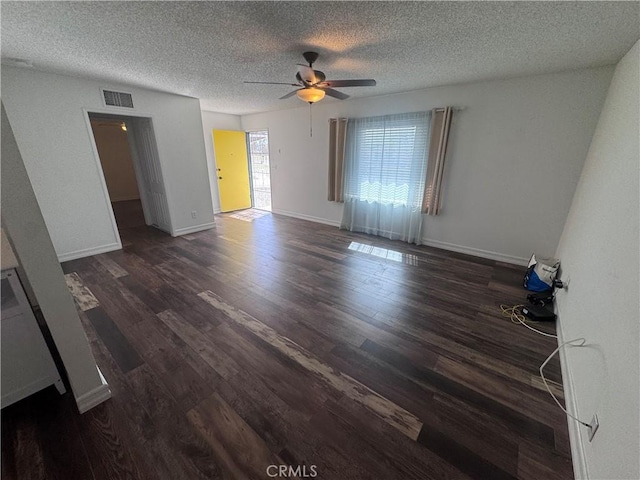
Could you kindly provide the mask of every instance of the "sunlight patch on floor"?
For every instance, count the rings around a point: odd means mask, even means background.
[[[418,265],[418,256],[410,254],[405,254],[401,252],[356,242],[351,242],[348,249],[380,258],[415,266]]]
[[[233,213],[228,217],[249,222],[251,222],[266,215],[270,215],[270,212],[256,209],[248,209]]]

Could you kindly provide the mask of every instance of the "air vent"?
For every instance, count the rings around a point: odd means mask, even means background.
[[[132,99],[132,95],[129,93],[106,90],[102,90],[105,106],[111,106],[129,108],[134,108]]]

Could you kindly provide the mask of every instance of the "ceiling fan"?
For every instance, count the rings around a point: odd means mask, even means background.
[[[350,96],[334,89],[334,87],[376,86],[376,81],[372,79],[334,80],[326,80],[325,74],[321,71],[313,69],[313,64],[320,55],[316,52],[303,52],[303,56],[309,65],[298,64],[298,70],[296,74],[297,83],[268,82],[258,81],[246,81],[243,83],[254,84],[289,85],[299,88],[279,98],[285,99],[295,95],[302,100],[311,104],[321,100],[326,95],[343,100]]]

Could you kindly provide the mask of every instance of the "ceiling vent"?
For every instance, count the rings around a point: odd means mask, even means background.
[[[132,99],[132,95],[130,93],[114,91],[103,89],[101,89],[105,106],[121,107],[134,109],[134,107]]]

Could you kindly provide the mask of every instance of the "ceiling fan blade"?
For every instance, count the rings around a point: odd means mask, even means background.
[[[292,83],[275,82],[271,82],[253,81],[245,81],[242,83],[249,84],[262,84],[279,85],[298,86],[300,85]]]
[[[294,91],[288,93],[279,98],[280,99],[285,99],[290,97],[296,94],[298,90],[294,90]]]
[[[318,87],[320,88],[329,96],[342,100],[349,98],[349,95],[343,93],[338,91],[331,88],[323,87]]]
[[[376,81],[373,79],[355,79],[353,80],[329,80],[321,82],[320,86],[324,87],[324,86],[332,88],[333,87],[345,87],[368,86],[376,86]]]

